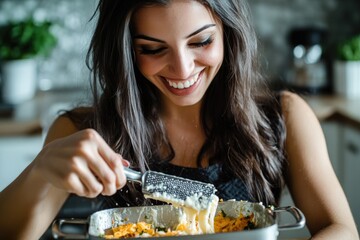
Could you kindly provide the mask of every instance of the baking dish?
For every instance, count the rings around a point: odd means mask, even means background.
[[[114,208],[95,212],[86,219],[59,219],[54,221],[52,225],[52,232],[55,239],[61,238],[64,239],[104,239],[102,235],[109,229],[114,226],[130,222],[135,223],[140,221],[153,222],[171,228],[177,225],[182,209],[169,205],[160,205],[158,206],[128,207],[126,208]],[[276,208],[263,206],[261,203],[255,203],[244,201],[227,201],[218,203],[217,212],[223,211],[229,216],[238,217],[241,212],[244,216],[253,213],[255,221],[255,229],[224,233],[205,234],[165,237],[160,237],[161,240],[207,239],[212,240],[254,239],[262,240],[265,239],[274,240],[278,238],[279,231],[285,230],[298,229],[304,227],[305,223],[305,218],[302,212],[297,208],[293,206],[282,207]],[[295,218],[295,223],[287,223],[279,225],[277,219],[282,212],[288,212]],[[80,225],[84,226],[85,232],[81,233],[68,233],[62,230],[64,225]],[[159,237],[149,237],[144,239],[152,240],[159,239]],[[136,239],[134,238],[126,238],[129,239]]]

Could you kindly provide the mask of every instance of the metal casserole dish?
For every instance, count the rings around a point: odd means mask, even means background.
[[[105,239],[100,236],[107,230],[110,229],[115,225],[130,223],[135,223],[141,221],[150,222],[154,222],[170,228],[177,225],[180,212],[183,209],[168,205],[163,205],[159,206],[132,207],[124,208],[116,208],[99,211],[94,213],[87,220],[71,219],[59,219],[54,221],[52,227],[53,236],[56,240],[58,238],[67,239]],[[217,208],[217,212],[221,211],[225,212],[230,217],[238,217],[241,212],[246,215],[250,213],[254,213],[255,225],[255,229],[224,233],[179,236],[167,237],[160,237],[160,239],[165,240],[206,239],[213,240],[253,239],[264,240],[262,239],[274,240],[278,238],[279,231],[283,230],[298,229],[304,227],[305,223],[305,218],[302,212],[297,208],[292,206],[276,208],[266,208],[261,204],[242,201],[228,201],[224,202],[220,202]],[[278,214],[282,212],[288,212],[295,218],[296,222],[283,225],[277,224]],[[63,225],[81,225],[85,226],[86,232],[80,234],[68,233],[63,231]],[[148,237],[147,239],[152,240],[159,239],[159,237]],[[126,238],[129,239],[136,239],[134,238]]]

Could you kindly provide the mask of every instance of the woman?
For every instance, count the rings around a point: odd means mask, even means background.
[[[257,51],[256,37],[250,23],[245,2],[241,0],[216,1],[174,0],[101,0],[98,7],[99,17],[88,55],[94,78],[93,87],[94,103],[91,108],[78,108],[65,114],[56,120],[50,129],[43,149],[25,171],[0,196],[0,220],[1,236],[31,239],[37,239],[46,229],[71,193],[89,198],[108,196],[121,206],[145,204],[136,185],[127,184],[123,169],[128,166],[141,170],[150,169],[213,183],[217,187],[220,198],[254,201],[277,205],[285,183],[289,188],[295,203],[305,214],[309,229],[314,239],[358,239],[358,234],[345,197],[331,166],[320,126],[315,116],[301,98],[289,92],[273,95],[263,86],[256,59]]]

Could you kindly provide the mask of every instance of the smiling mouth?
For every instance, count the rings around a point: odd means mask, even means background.
[[[191,78],[183,81],[173,81],[165,78],[165,79],[169,85],[171,87],[175,89],[185,89],[189,88],[195,84],[200,78],[199,76],[201,75],[202,71],[196,74]]]

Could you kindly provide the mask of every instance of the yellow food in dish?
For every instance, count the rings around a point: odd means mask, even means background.
[[[114,238],[147,237],[173,236],[184,235],[185,226],[183,224],[179,224],[175,230],[167,229],[159,227],[155,227],[151,225],[153,224],[143,222],[140,222],[136,223],[130,223],[118,226],[119,227],[112,228],[113,234],[105,235],[103,236],[108,239]]]
[[[112,228],[113,234],[107,234],[103,236],[108,239],[112,238],[149,237],[172,236],[187,235],[192,232],[191,229],[188,229],[188,224],[184,223],[180,223],[175,229],[167,229],[159,227],[153,226],[152,224],[144,222],[139,222],[137,223],[129,223],[121,225],[117,227]],[[215,216],[214,221],[214,227],[215,233],[228,232],[237,231],[241,231],[246,229],[250,229],[254,228],[254,215],[245,216],[241,215],[236,218],[228,216],[222,211]],[[199,222],[196,220],[196,227],[198,227]]]
[[[214,221],[214,225],[215,233],[226,232],[241,231],[247,229],[253,229],[254,227],[254,214],[247,216],[240,215],[238,218],[228,217],[224,212],[220,212],[220,213],[216,215]]]

